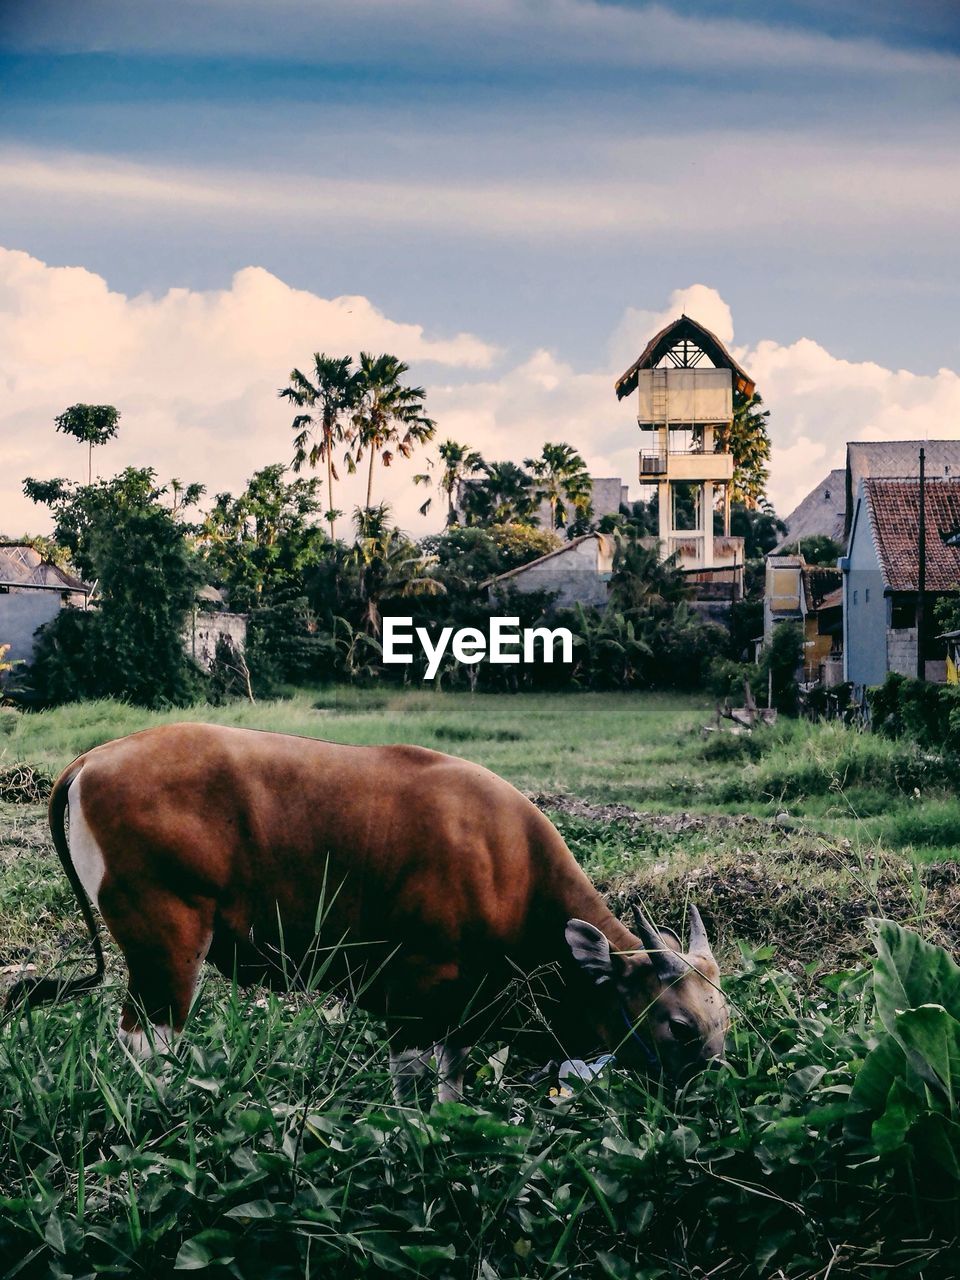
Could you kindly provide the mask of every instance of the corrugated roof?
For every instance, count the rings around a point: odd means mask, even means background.
[[[43,559],[39,552],[27,544],[0,545],[0,584],[11,586],[22,586],[62,591],[67,590],[88,593],[91,589],[74,575]]]
[[[845,533],[849,533],[855,497],[859,490],[860,481],[869,477],[890,478],[919,477],[919,453],[921,446],[925,452],[925,473],[928,478],[943,478],[960,475],[960,440],[892,440],[888,441],[855,441],[847,443],[845,511]]]
[[[917,480],[869,477],[863,482],[872,535],[886,589],[893,591],[917,591],[919,563],[919,484]],[[960,545],[951,545],[945,540],[960,531],[960,477],[953,479],[931,479],[925,483],[925,504],[926,590],[931,591],[960,591]]]
[[[654,368],[669,350],[685,339],[691,342],[704,351],[715,367],[729,369],[734,373],[737,389],[750,396],[756,388],[753,380],[733,358],[719,339],[698,322],[684,314],[666,326],[650,340],[639,357],[615,383],[617,398],[621,399],[633,392],[638,385],[638,374],[641,369]]]

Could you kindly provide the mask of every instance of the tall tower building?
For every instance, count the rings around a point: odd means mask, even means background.
[[[618,400],[637,393],[637,419],[641,434],[639,482],[656,486],[658,491],[658,534],[664,558],[676,554],[682,568],[704,584],[733,572],[732,583],[742,575],[742,540],[730,538],[730,493],[734,464],[721,428],[732,425],[735,390],[751,396],[755,384],[714,334],[684,314],[653,337],[637,360],[614,384]],[[714,536],[714,512],[721,509],[723,536]]]

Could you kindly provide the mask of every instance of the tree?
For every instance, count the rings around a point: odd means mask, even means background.
[[[418,547],[390,523],[388,505],[382,503],[376,508],[356,509],[354,516],[357,534],[354,552],[359,569],[359,587],[364,624],[370,634],[379,635],[381,623],[381,605],[387,599],[399,599],[423,594],[432,595],[444,593],[443,584],[429,572],[430,564]]]
[[[566,443],[545,443],[539,457],[525,459],[525,465],[538,483],[535,496],[537,502],[548,500],[551,514],[550,526],[553,530],[567,524],[567,502],[571,505],[576,517],[581,520],[588,516],[591,504],[592,481],[584,461],[579,453]]]
[[[663,561],[660,557],[658,545],[646,546],[634,538],[620,536],[617,540],[610,586],[609,607],[618,610],[629,617],[638,611],[659,616],[673,611],[691,595],[690,588],[683,571],[678,568],[676,554]]]
[[[744,558],[748,561],[762,558],[778,544],[787,531],[785,523],[776,516],[772,508],[764,503],[750,507],[738,502],[733,505],[731,513],[731,535],[744,538]]]
[[[335,521],[340,512],[334,508],[333,490],[334,480],[339,481],[334,459],[335,448],[349,440],[348,416],[357,408],[360,384],[350,356],[332,357],[322,353],[314,353],[312,379],[295,367],[289,375],[289,385],[277,393],[302,411],[294,417],[291,427],[295,432],[293,470],[298,473],[306,462],[312,469],[320,462],[326,462],[328,499],[328,510],[325,517],[329,521],[331,542],[335,539]]]
[[[153,470],[129,468],[115,478],[89,486],[66,486],[62,481],[46,500],[52,507],[58,529],[65,529],[73,541],[74,562],[99,582],[99,608],[84,613],[65,609],[43,629],[31,671],[40,696],[47,702],[111,696],[153,708],[187,704],[202,692],[202,675],[185,653],[183,634],[201,579],[200,564],[190,545],[191,530],[162,502],[167,487],[157,487]]]
[[[483,458],[478,452],[469,450],[468,446],[452,440],[446,440],[439,445],[438,452],[443,468],[438,484],[439,491],[447,498],[446,526],[450,527],[458,523],[457,510],[464,480],[480,472],[484,465]],[[413,477],[416,484],[429,484],[431,478],[428,472]],[[420,514],[426,515],[432,504],[432,495],[420,507]]]
[[[210,575],[228,590],[232,608],[258,608],[271,593],[295,587],[300,591],[304,572],[318,563],[330,543],[311,519],[321,508],[317,498],[318,478],[303,478],[287,483],[283,464],[274,464],[255,472],[242,495],[218,494],[200,529],[200,540],[206,551]]]
[[[348,457],[348,466],[352,472],[366,453],[369,458],[365,509],[372,510],[373,469],[378,455],[386,467],[392,463],[394,450],[409,459],[416,445],[432,440],[436,429],[435,423],[425,415],[425,388],[406,385],[400,379],[410,370],[408,365],[389,354],[374,355],[361,351],[356,387],[357,397],[353,416],[354,436],[354,454]]]
[[[482,462],[480,469],[484,478],[465,486],[463,496],[466,523],[487,525],[500,524],[522,524],[535,525],[539,522],[536,514],[537,500],[532,494],[532,477],[513,462]]]
[[[749,397],[737,390],[734,396],[734,415],[732,424],[720,426],[717,430],[715,440],[717,449],[726,449],[733,455],[734,471],[730,497],[732,502],[740,503],[749,508],[755,508],[762,503],[765,495],[771,446],[767,423],[771,411],[761,408],[763,402],[761,396],[755,392]]]
[[[114,406],[78,403],[70,407],[54,419],[57,431],[70,435],[88,446],[88,485],[92,484],[92,450],[94,446],[101,446],[118,434],[120,413]]]

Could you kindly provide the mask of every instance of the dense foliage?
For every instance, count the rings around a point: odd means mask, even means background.
[[[98,584],[98,608],[84,612],[64,610],[40,632],[31,667],[31,680],[36,697],[44,704],[113,695],[144,706],[184,705],[196,699],[202,691],[201,675],[184,650],[183,634],[200,582],[199,568],[189,548],[186,528],[162,501],[167,489],[156,487],[153,471],[129,469],[111,481],[76,487],[55,480],[45,487],[28,482],[34,497],[51,505],[59,534],[89,578]]]
[[[926,749],[960,754],[960,685],[940,685],[890,672],[881,686],[868,690],[871,721],[876,731],[890,737],[908,736]]]
[[[384,1047],[370,1021],[320,997],[284,1001],[208,991],[189,1028],[188,1041],[156,1071],[135,1069],[110,1043],[113,1012],[100,998],[5,1025],[0,1042],[0,1085],[5,1131],[0,1153],[0,1251],[24,1275],[79,1276],[107,1269],[145,1276],[212,1267],[236,1277],[382,1274],[455,1278],[592,1274],[643,1280],[716,1271],[739,1280],[872,1269],[935,1280],[952,1276],[959,1230],[960,971],[946,953],[892,923],[881,923],[874,970],[838,976],[812,995],[762,953],[746,953],[744,969],[726,984],[736,1017],[728,1065],[678,1092],[616,1070],[560,1102],[522,1080],[522,1067],[494,1045],[477,1054],[468,1103],[400,1109],[389,1103]]]

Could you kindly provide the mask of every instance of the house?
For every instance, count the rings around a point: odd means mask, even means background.
[[[888,672],[917,675],[919,552],[919,481],[912,478],[881,478],[868,476],[860,479],[854,503],[846,555],[838,562],[843,573],[844,651],[844,678],[860,688],[881,683]],[[922,647],[925,679],[943,682],[946,678],[946,640],[935,632],[934,605],[939,596],[960,594],[960,475],[938,473],[936,461],[934,475],[925,482],[925,582]]]
[[[788,550],[802,555],[803,540],[819,536],[826,536],[841,544],[845,541],[846,497],[846,474],[844,468],[837,468],[829,473],[798,505],[784,520],[788,531],[771,554],[776,555]]]
[[[93,588],[74,575],[44,559],[36,549],[28,544],[12,542],[0,545],[0,644],[11,645],[5,660],[29,662],[33,656],[36,630],[56,616],[63,607],[85,608]]]
[[[868,478],[919,478],[919,452],[922,447],[925,452],[925,474],[928,479],[960,477],[960,440],[892,440],[879,442],[854,441],[847,444],[844,484],[845,492],[845,510],[844,537],[848,536],[851,529],[855,503],[861,480]]]
[[[838,684],[841,678],[840,648],[842,641],[842,616],[841,573],[835,568],[806,564],[802,556],[770,554],[766,559],[764,599],[764,644],[770,643],[777,625],[788,621],[801,627],[803,639],[803,679],[805,683]]]
[[[578,603],[602,607],[606,604],[613,567],[615,540],[610,534],[590,533],[569,541],[557,550],[486,581],[481,585],[492,595],[499,588],[513,588],[522,592],[554,592],[556,606],[572,606]]]

